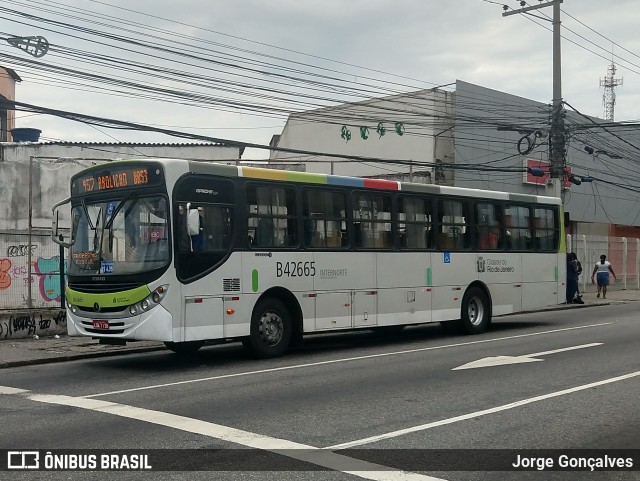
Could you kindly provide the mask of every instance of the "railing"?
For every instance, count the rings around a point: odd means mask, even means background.
[[[591,275],[596,264],[602,254],[606,255],[617,277],[615,281],[611,275],[609,289],[619,290],[630,289],[640,289],[640,239],[634,238],[599,236],[587,236],[583,235],[577,236],[567,235],[567,252],[575,252],[582,265],[583,271],[579,281],[581,291],[586,292],[597,289],[591,282]]]

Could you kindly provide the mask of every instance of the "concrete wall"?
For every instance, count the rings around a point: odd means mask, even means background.
[[[434,134],[449,128],[447,109],[450,104],[447,100],[451,94],[443,91],[426,90],[412,93],[310,111],[290,116],[277,142],[277,147],[354,156],[397,160],[405,163],[381,162],[343,159],[326,155],[303,155],[284,152],[272,151],[270,159],[274,161],[294,160],[307,163],[307,172],[318,172],[338,175],[371,176],[394,173],[406,173],[413,169],[425,170],[424,162],[432,165],[435,153]],[[443,140],[437,145],[442,156],[453,155],[451,147]],[[367,127],[368,131],[366,140],[361,135],[360,127]],[[376,130],[380,122],[386,130],[383,136]],[[343,128],[350,132],[350,141],[343,137]],[[401,124],[401,136],[395,131],[396,122]],[[416,162],[413,167],[407,166],[408,161]]]
[[[10,340],[36,336],[50,336],[66,334],[67,328],[66,311],[61,309],[36,309],[31,311],[24,309],[25,310],[0,311],[0,341],[5,340]]]
[[[201,144],[50,144],[28,143],[0,143],[0,190],[2,197],[0,204],[0,231],[26,232],[28,228],[29,207],[29,176],[31,170],[32,182],[32,228],[51,229],[51,206],[69,196],[71,176],[85,168],[107,160],[158,157],[183,158],[236,164],[241,154],[240,148]],[[68,209],[62,209],[61,226],[68,225]]]

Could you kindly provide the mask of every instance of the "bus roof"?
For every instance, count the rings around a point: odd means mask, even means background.
[[[241,177],[246,178],[334,186],[343,186],[359,188],[432,194],[453,195],[468,197],[477,197],[516,202],[532,202],[561,205],[561,199],[554,197],[467,188],[404,182],[386,180],[292,171],[237,165],[222,164],[214,162],[174,159],[148,159],[143,161],[158,161],[162,163],[188,162],[190,172],[211,174],[229,177]]]

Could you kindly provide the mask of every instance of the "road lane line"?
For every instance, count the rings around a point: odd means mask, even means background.
[[[9,387],[7,386],[0,386],[0,394],[10,395],[26,393],[30,391],[27,390]]]
[[[378,435],[326,447],[327,450],[336,450],[350,448],[400,436],[450,424],[504,411],[537,402],[577,392],[595,387],[604,385],[640,376],[640,371],[636,371],[628,374],[551,393],[546,394],[518,401],[495,407],[442,420],[416,426]]]
[[[367,355],[347,358],[338,359],[264,369],[195,379],[133,388],[100,393],[82,396],[84,398],[94,398],[145,390],[156,389],[194,383],[210,381],[275,372],[349,362],[384,357],[402,355],[456,347],[494,342],[561,332],[610,325],[614,322],[605,322],[596,324],[572,327],[519,335],[508,336],[504,337],[459,343],[400,351]]]
[[[523,357],[539,357],[552,354],[574,350],[582,349],[592,347],[596,347],[604,344],[602,343],[591,343],[587,344],[562,348],[554,350],[540,352],[529,354],[523,355]]]
[[[33,394],[28,391],[0,386],[0,394],[18,394],[36,402],[73,407],[145,422],[217,439],[252,448],[259,449],[327,468],[331,470],[353,475],[365,479],[376,481],[447,481],[441,478],[399,470],[385,466],[357,459],[311,446],[242,430],[179,415],[101,400],[90,399],[60,395]]]

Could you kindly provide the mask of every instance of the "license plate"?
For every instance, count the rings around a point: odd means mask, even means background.
[[[108,330],[109,328],[109,322],[106,320],[93,320],[93,328],[103,330]]]

